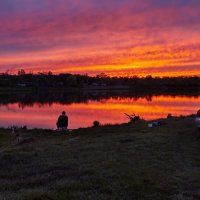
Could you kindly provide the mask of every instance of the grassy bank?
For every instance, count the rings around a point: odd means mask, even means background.
[[[32,138],[32,141],[26,144],[14,145],[10,130],[0,129],[0,199],[40,200],[41,199],[49,200],[68,199],[103,199],[143,199],[154,200],[167,199],[186,200],[200,199],[200,143],[199,134],[195,127],[194,118],[173,118],[164,120],[165,124],[159,127],[147,128],[147,122],[139,122],[135,124],[127,124],[75,130],[67,135],[61,134],[48,130],[39,130],[25,131],[25,134]]]

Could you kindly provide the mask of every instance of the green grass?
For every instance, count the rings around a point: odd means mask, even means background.
[[[167,123],[161,127],[147,128],[147,122],[139,122],[135,124],[127,124],[75,130],[67,135],[61,134],[48,130],[37,130],[27,131],[27,135],[33,138],[32,142],[27,144],[17,145],[12,145],[12,138],[9,130],[1,129],[0,132],[0,199],[7,200],[17,199],[28,200],[48,200],[71,199],[101,200],[108,199],[135,199],[156,200],[165,199],[186,200],[200,199],[200,143],[199,134],[195,127],[193,118],[186,118],[174,118],[163,120]]]

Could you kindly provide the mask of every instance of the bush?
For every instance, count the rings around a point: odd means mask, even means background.
[[[94,127],[99,127],[100,126],[100,122],[98,121],[94,121],[93,124]]]
[[[172,114],[168,114],[167,117],[168,119],[173,117]]]

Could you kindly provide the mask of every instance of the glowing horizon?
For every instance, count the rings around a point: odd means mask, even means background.
[[[113,0],[109,1],[105,0],[87,0],[83,1],[75,0],[45,0],[41,1],[35,0],[1,0],[0,5],[0,73],[10,70],[11,73],[16,73],[19,69],[23,69],[27,72],[51,71],[57,73],[87,74],[93,76],[103,72],[110,76],[145,76],[149,75],[156,76],[200,76],[200,28],[199,24],[200,20],[200,2],[196,0],[186,0],[182,1],[178,0],[169,1],[163,0],[146,0],[142,2],[139,0]]]

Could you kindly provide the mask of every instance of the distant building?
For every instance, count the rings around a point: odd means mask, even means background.
[[[99,84],[97,83],[92,83],[92,86],[99,86]]]
[[[20,83],[16,85],[19,87],[26,87],[26,84],[22,84]]]

